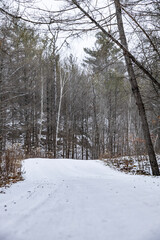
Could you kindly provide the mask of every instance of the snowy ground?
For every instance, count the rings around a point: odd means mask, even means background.
[[[148,156],[146,155],[137,155],[133,156],[125,156],[109,158],[103,159],[103,160],[106,164],[107,165],[115,169],[117,169],[124,172],[129,173],[143,175],[152,175],[152,172]],[[160,155],[156,155],[157,161],[160,168]]]
[[[24,161],[25,171],[25,181],[14,184],[9,188],[5,190],[6,194],[0,194],[0,240],[82,240],[160,240],[160,178],[128,175],[115,171],[104,165],[101,161],[60,160],[38,159],[30,159]]]

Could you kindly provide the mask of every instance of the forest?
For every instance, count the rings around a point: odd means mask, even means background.
[[[123,156],[134,156],[149,155],[154,175],[160,175],[156,167],[155,154],[160,154],[160,60],[160,37],[159,33],[160,13],[160,1],[137,1],[104,1],[103,6],[95,1],[91,5],[90,1],[63,1],[64,7],[54,11],[35,9],[39,13],[33,14],[34,7],[29,16],[25,13],[23,5],[32,7],[32,1],[8,1],[2,0],[0,4],[0,172],[3,172],[4,161],[8,162],[10,157],[15,154],[16,158],[20,155],[26,158],[33,157],[87,159],[111,158]],[[59,35],[64,32],[71,38],[91,32],[96,37],[94,46],[84,48],[84,59],[80,63],[75,54],[67,57],[63,56],[58,44]],[[131,84],[134,78],[137,85]],[[137,95],[143,104],[138,103]],[[70,18],[70,11],[74,12]],[[64,45],[68,42],[64,39]],[[124,21],[122,24],[122,16]],[[148,131],[145,122],[148,126]]]

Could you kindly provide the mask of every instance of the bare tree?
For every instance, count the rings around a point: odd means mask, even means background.
[[[121,6],[119,0],[115,0],[114,2],[115,4],[117,21],[120,37],[121,43],[117,40],[98,23],[86,10],[81,7],[78,1],[74,0],[72,0],[72,2],[83,14],[89,18],[91,22],[92,22],[107,36],[123,50],[124,55],[126,63],[128,73],[132,89],[133,94],[135,98],[136,103],[138,107],[142,122],[143,130],[144,135],[146,143],[146,148],[147,148],[151,166],[153,175],[160,175],[159,170],[154,150],[150,135],[148,124],[147,120],[144,106],[139,89],[134,71],[132,64],[132,62],[136,64],[154,83],[159,88],[160,88],[160,84],[143,66],[138,60],[136,60],[134,56],[129,52],[125,34],[124,30],[123,25],[121,10]]]

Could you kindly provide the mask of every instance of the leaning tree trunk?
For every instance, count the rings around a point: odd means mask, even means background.
[[[160,174],[157,162],[156,157],[150,135],[149,128],[147,120],[145,108],[143,103],[141,95],[139,89],[132,62],[129,56],[124,52],[124,55],[128,73],[129,79],[132,89],[133,94],[138,108],[142,123],[142,127],[144,135],[146,146],[148,153],[151,166],[153,175],[160,175]],[[128,46],[124,30],[122,18],[121,8],[120,1],[118,0],[114,0],[116,11],[116,15],[119,33],[121,43],[128,51]]]
[[[151,166],[153,175],[160,175],[158,166],[150,135],[148,124],[147,120],[144,106],[139,89],[135,75],[132,63],[132,60],[138,67],[138,68],[142,70],[159,89],[160,89],[160,84],[152,75],[148,70],[143,67],[140,62],[138,62],[136,58],[128,51],[128,46],[123,26],[122,16],[121,12],[120,1],[118,0],[114,0],[115,5],[116,9],[117,21],[120,35],[121,43],[117,40],[108,32],[86,11],[82,8],[77,0],[72,0],[72,2],[80,11],[84,13],[84,15],[88,17],[91,21],[93,23],[107,36],[117,45],[123,50],[126,63],[127,67],[128,74],[129,76],[133,94],[136,101],[142,122],[142,126],[146,143],[146,146],[148,153]]]

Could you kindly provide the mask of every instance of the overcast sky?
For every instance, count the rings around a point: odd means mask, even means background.
[[[67,41],[69,44],[70,48],[63,47],[61,51],[62,55],[64,56],[68,56],[72,53],[77,59],[81,61],[84,57],[84,53],[83,48],[88,47],[93,47],[95,40],[94,33],[91,34],[83,35],[82,35],[78,38],[71,38],[67,39]],[[64,5],[64,1],[58,0],[37,0],[36,2],[36,6],[38,6],[41,8],[48,10],[59,10],[59,7]],[[63,40],[62,41],[62,38],[59,42],[60,45]],[[62,37],[62,34],[61,35]]]
[[[67,56],[72,53],[75,56],[73,57],[77,57],[80,62],[84,57],[84,52],[83,48],[88,47],[90,47],[89,48],[94,46],[95,39],[94,35],[96,35],[93,33],[89,33],[91,34],[83,35],[82,35],[78,38],[73,38],[67,39],[67,41],[69,44],[70,48],[64,48],[63,46],[62,53]],[[62,5],[63,7],[64,1],[58,0],[40,0],[38,1],[37,2],[38,6],[39,6],[44,9],[51,10],[58,10]]]
[[[20,1],[9,0],[5,3],[12,9],[16,9],[18,8],[17,3],[19,2],[20,4],[20,11],[24,18],[30,18],[30,20],[34,20],[33,16],[37,18],[38,21],[41,16],[41,13],[37,12],[37,8],[39,8],[52,11],[59,10],[59,8],[64,6],[65,2],[64,0],[36,0],[31,5],[31,1],[26,1],[20,0]],[[95,36],[95,32],[91,32],[90,34],[88,33],[84,35],[80,35],[77,39],[76,37],[72,38],[67,38],[67,42],[69,43],[69,48],[63,47],[61,51],[61,54],[62,58],[70,55],[71,53],[76,58],[81,61],[84,57],[84,50],[82,50],[86,47],[90,48],[94,46],[95,39],[94,34]],[[64,41],[65,37],[64,33],[60,33],[60,39],[58,42],[59,47],[63,41]],[[48,27],[43,25],[43,27],[46,32],[47,28]],[[46,20],[48,14],[46,12]],[[44,17],[45,19],[45,14]]]

